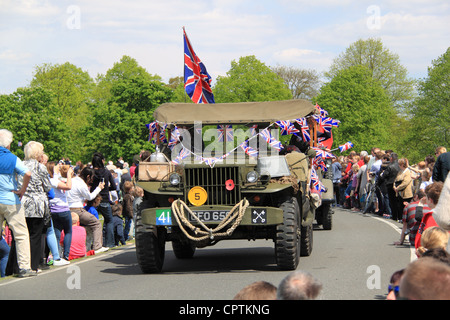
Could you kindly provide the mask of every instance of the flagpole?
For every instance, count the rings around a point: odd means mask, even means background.
[[[186,94],[187,96],[185,89],[185,56],[184,49],[185,41],[185,37],[187,37],[184,26],[182,27],[183,31],[183,84],[184,100],[185,104],[187,102],[186,99]]]

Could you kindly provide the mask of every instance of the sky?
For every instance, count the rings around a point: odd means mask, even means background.
[[[196,53],[205,65],[214,82],[218,76],[225,76],[233,60],[238,61],[240,57],[253,55],[268,66],[280,65],[323,72],[328,70],[334,59],[358,39],[379,38],[391,52],[397,54],[412,78],[424,78],[433,61],[443,54],[450,45],[450,0],[273,0],[82,0],[0,0],[0,94],[10,94],[20,87],[28,86],[33,77],[36,66],[46,63],[57,64],[69,62],[87,72],[94,79],[100,74],[105,74],[124,54],[132,57],[151,74],[159,75],[166,84],[171,77],[183,76],[183,26]]]

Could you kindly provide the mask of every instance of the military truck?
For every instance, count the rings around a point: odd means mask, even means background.
[[[196,249],[214,245],[220,241],[236,239],[265,239],[274,242],[276,264],[282,270],[293,270],[298,267],[300,256],[309,256],[313,248],[313,223],[316,218],[316,209],[321,207],[321,198],[332,197],[332,184],[319,177],[330,187],[320,195],[311,188],[310,173],[313,154],[295,151],[282,155],[278,152],[276,134],[267,136],[267,131],[277,133],[276,121],[311,117],[316,111],[314,105],[304,99],[269,102],[219,103],[212,105],[181,103],[167,103],[160,106],[154,112],[157,151],[138,165],[136,184],[144,189],[144,197],[136,215],[135,226],[135,236],[137,260],[143,273],[155,273],[163,271],[166,243],[171,241],[174,254],[179,259],[193,258]],[[228,144],[225,139],[231,137],[230,125],[245,136],[239,142],[237,133]],[[219,141],[219,133],[224,140],[223,149],[211,147],[211,140]],[[218,137],[207,139],[207,132],[218,132]],[[323,216],[328,218],[329,213],[322,210],[319,218],[324,221]],[[158,134],[162,128],[166,130],[166,136]],[[170,137],[169,142],[163,142],[164,137]],[[231,150],[225,146],[233,144]],[[308,128],[314,132],[314,125]],[[314,138],[309,143],[314,146]]]

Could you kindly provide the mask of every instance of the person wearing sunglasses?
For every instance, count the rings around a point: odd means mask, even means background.
[[[404,268],[393,273],[391,277],[389,286],[388,287],[388,292],[386,300],[397,300],[398,298],[400,289],[399,284],[404,272]]]

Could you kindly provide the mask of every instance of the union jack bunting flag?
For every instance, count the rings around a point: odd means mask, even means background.
[[[280,151],[282,147],[281,142],[272,137],[272,136],[269,129],[267,128],[263,130],[260,133],[265,140],[270,146],[278,151]]]
[[[224,136],[226,142],[233,141],[233,132],[232,125],[219,125],[217,126],[218,132],[218,140],[219,142],[223,142],[224,140]]]
[[[153,123],[146,124],[146,126],[149,130],[149,136],[148,141],[152,141],[151,140],[155,134],[157,129],[156,124],[156,122],[151,122]]]
[[[195,53],[183,28],[184,44],[184,85],[187,95],[191,98],[194,103],[215,103],[214,97],[210,86],[212,80],[204,65]]]
[[[281,131],[281,135],[288,135],[299,132],[300,131],[296,128],[295,128],[294,124],[289,121],[276,121],[277,125],[280,127]]]
[[[324,117],[328,116],[328,112],[322,108],[316,103],[315,107],[319,112],[322,117]]]
[[[188,149],[183,147],[180,151],[178,155],[172,162],[176,164],[180,164],[182,160],[189,156],[192,153]]]
[[[326,192],[327,190],[320,180],[314,168],[311,168],[311,180],[312,188],[319,192]]]
[[[349,141],[344,144],[339,146],[339,149],[341,153],[353,147],[354,146],[352,142]]]
[[[303,138],[304,141],[310,141],[311,139],[310,135],[309,126],[308,126],[306,118],[300,118],[295,120],[300,125],[301,129],[301,131]]]
[[[181,135],[181,134],[177,127],[175,126],[171,131],[171,135],[168,143],[168,147],[171,149],[177,144]]]
[[[248,145],[247,141],[244,141],[244,142],[240,144],[240,146],[244,152],[248,155],[253,157],[257,157],[258,155],[258,151],[256,149],[252,148]]]

